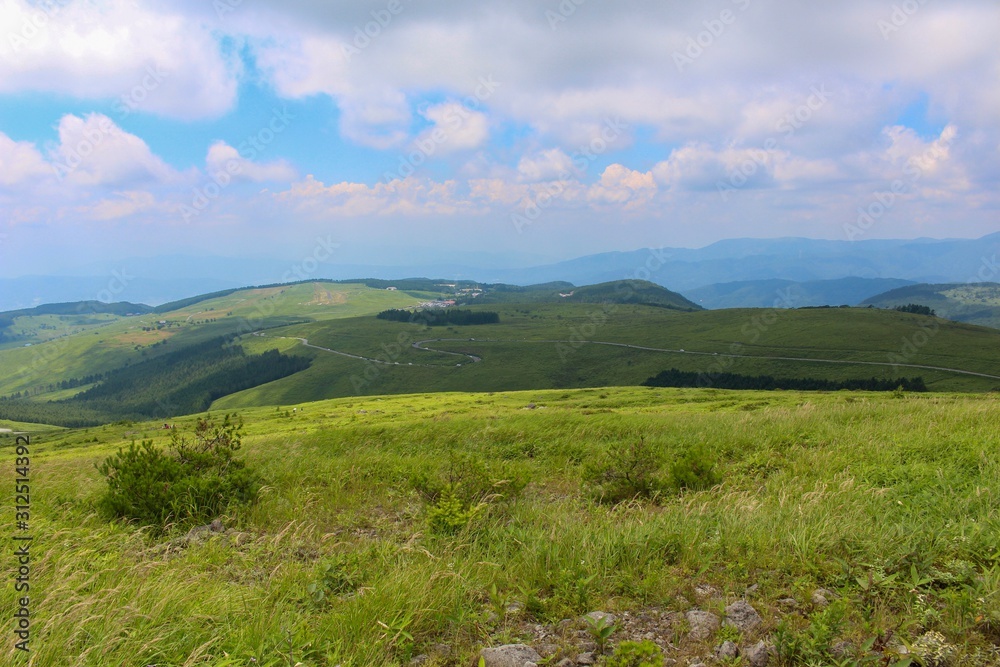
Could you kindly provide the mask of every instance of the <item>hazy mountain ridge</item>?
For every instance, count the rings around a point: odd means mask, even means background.
[[[739,281],[715,284],[687,291],[686,296],[694,302],[708,309],[737,308],[766,308],[779,307],[786,308],[831,305],[857,305],[866,299],[890,290],[914,284],[910,281],[900,279],[848,277],[834,280],[800,282],[778,279],[751,281]]]
[[[42,276],[0,279],[0,311],[52,302],[111,298],[155,305],[197,294],[256,284],[270,284],[320,278],[338,280],[359,278],[395,280],[417,276],[445,276],[449,280],[528,285],[560,281],[582,286],[628,279],[645,279],[682,293],[711,285],[741,281],[778,280],[810,282],[848,278],[892,279],[935,284],[1000,280],[1000,232],[977,239],[935,239],[842,241],[799,238],[755,239],[726,239],[698,249],[664,247],[602,253],[520,269],[513,257],[507,268],[487,268],[461,256],[451,263],[432,262],[390,266],[325,262],[308,276],[293,261],[207,257],[134,258],[121,261],[122,268],[99,275],[79,276]]]

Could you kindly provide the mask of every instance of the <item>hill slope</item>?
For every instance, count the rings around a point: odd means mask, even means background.
[[[729,373],[836,380],[922,376],[931,390],[988,390],[1000,386],[1000,331],[923,316],[872,309],[742,310],[684,312],[654,307],[623,304],[603,305],[561,303],[481,307],[499,311],[500,323],[479,326],[435,327],[365,318],[293,326],[272,330],[243,343],[248,350],[260,351],[271,347],[312,357],[313,364],[302,373],[218,400],[213,407],[224,409],[254,405],[284,405],[339,396],[406,393],[417,391],[488,391],[639,384],[669,367],[705,375],[709,387],[713,374]]]
[[[920,284],[896,289],[865,299],[863,305],[873,305],[880,308],[892,308],[913,303],[927,306],[934,310],[938,316],[956,321],[1000,328],[1000,283],[963,283],[961,284]]]

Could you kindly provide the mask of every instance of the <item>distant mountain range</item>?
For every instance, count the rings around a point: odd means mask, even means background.
[[[739,281],[709,285],[686,291],[686,296],[694,302],[707,309],[740,308],[788,308],[829,305],[857,305],[869,298],[897,288],[915,284],[911,281],[889,278],[870,278],[848,277],[839,279],[801,282],[779,279],[771,279],[751,281]]]
[[[1000,280],[1000,232],[977,239],[932,239],[839,241],[796,238],[724,240],[699,249],[665,248],[595,254],[557,263],[523,268],[486,268],[471,258],[456,258],[456,262],[392,266],[322,263],[308,276],[294,261],[182,256],[125,259],[115,267],[94,267],[94,274],[77,276],[40,276],[0,279],[0,310],[27,308],[44,303],[82,300],[129,301],[156,305],[195,294],[256,284],[267,284],[317,278],[346,279],[359,277],[393,279],[417,276],[434,276],[483,282],[528,285],[561,281],[582,285],[630,279],[650,280],[712,308],[730,299],[743,300],[742,305],[772,305],[771,284],[723,286],[728,283],[778,280],[802,284],[803,305],[824,305],[814,300],[826,300],[833,306],[876,295],[890,284],[853,282],[817,284],[851,278],[900,281],[895,287],[911,283],[945,284]]]

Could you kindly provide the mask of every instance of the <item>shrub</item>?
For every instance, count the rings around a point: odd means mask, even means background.
[[[593,486],[593,491],[601,502],[616,503],[635,498],[653,498],[669,490],[668,479],[662,473],[662,456],[641,437],[637,440],[609,450],[605,455],[585,464],[583,475],[584,482]]]
[[[670,475],[672,486],[678,490],[703,490],[713,487],[721,481],[716,469],[714,460],[704,447],[698,446],[680,453],[670,464]]]
[[[173,431],[169,451],[155,447],[151,441],[143,441],[138,447],[134,442],[96,467],[107,480],[107,490],[98,503],[103,513],[112,518],[123,518],[162,531],[171,523],[187,524],[208,521],[231,506],[253,502],[259,487],[257,475],[242,461],[233,457],[242,445],[242,421],[235,421],[233,416],[227,414],[220,425],[210,418],[198,420],[194,430],[194,440],[190,442]]]
[[[426,465],[411,475],[410,483],[427,505],[427,516],[431,531],[450,534],[462,530],[488,505],[517,498],[526,486],[527,480],[510,466],[501,464],[488,467],[479,458],[450,451],[446,468],[439,470]]]
[[[602,664],[606,667],[662,667],[664,660],[663,656],[658,646],[651,641],[645,640],[640,642],[630,641],[624,641],[619,644],[612,655],[607,658]]]

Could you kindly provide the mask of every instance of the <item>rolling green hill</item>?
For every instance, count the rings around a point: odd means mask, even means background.
[[[108,303],[97,301],[83,301],[79,302],[47,304],[31,308],[0,312],[0,350],[18,346],[29,346],[62,336],[109,324],[127,316],[151,313],[153,309],[143,304],[135,304],[126,302]]]
[[[865,300],[862,305],[873,305],[880,308],[891,308],[914,303],[930,307],[940,317],[962,322],[1000,328],[1000,283],[966,283],[964,284],[921,284],[904,287],[888,291]]]
[[[439,297],[438,293],[379,289],[360,284],[310,282],[263,288],[253,288],[222,293],[207,299],[191,299],[168,311],[123,317],[113,314],[87,316],[104,320],[84,327],[70,318],[78,316],[35,315],[33,319],[62,317],[52,325],[51,338],[29,347],[19,346],[0,350],[0,396],[29,395],[35,401],[62,400],[88,387],[95,377],[218,338],[230,338],[252,331],[288,324],[373,314],[385,309],[413,306],[426,299]]]
[[[224,409],[254,405],[289,404],[339,396],[406,393],[417,391],[489,391],[638,384],[670,367],[700,374],[709,387],[713,376],[726,373],[835,380],[881,378],[922,377],[930,390],[990,390],[1000,386],[1000,333],[992,329],[910,314],[860,308],[800,310],[736,310],[685,312],[647,306],[562,303],[488,306],[500,314],[500,324],[443,328],[364,318],[292,326],[268,331],[243,344],[249,350],[278,349],[311,356],[314,362],[307,371],[218,400],[213,407]]]
[[[620,280],[579,287],[567,282],[552,282],[523,287],[508,285],[485,285],[483,294],[470,301],[477,304],[514,303],[588,303],[597,304],[608,303],[649,305],[682,310],[700,310],[701,307],[679,294],[654,283],[640,280]]]
[[[874,380],[869,386],[895,385],[897,380],[921,378],[930,391],[984,391],[1000,387],[1000,331],[911,314],[859,308],[800,310],[739,309],[715,311],[690,310],[683,297],[646,282],[621,282],[573,288],[564,294],[546,285],[527,291],[545,299],[526,303],[502,303],[518,291],[503,293],[500,303],[488,304],[496,286],[470,287],[414,279],[412,286],[448,290],[435,293],[367,285],[314,282],[242,290],[184,302],[179,309],[124,318],[32,346],[0,351],[0,364],[15,371],[0,377],[0,419],[74,425],[158,415],[165,418],[203,408],[211,400],[216,408],[287,404],[344,396],[441,391],[481,391],[638,385],[668,369],[696,375],[702,387],[732,376],[767,376],[780,380],[808,380],[817,387]],[[446,296],[466,304],[463,312],[496,312],[498,323],[428,327],[424,324],[376,319],[376,312],[410,307]]]

